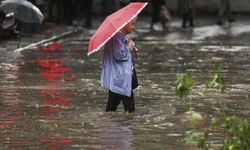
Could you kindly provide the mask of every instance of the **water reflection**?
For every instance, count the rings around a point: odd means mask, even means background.
[[[40,73],[43,78],[50,82],[51,82],[47,88],[46,89],[37,91],[38,94],[41,98],[44,104],[43,105],[42,110],[40,110],[40,114],[51,116],[53,117],[53,114],[62,113],[66,111],[63,108],[64,105],[68,106],[69,102],[70,102],[74,101],[70,98],[66,98],[73,94],[72,92],[63,91],[58,89],[58,87],[63,86],[60,82],[65,81],[71,80],[75,78],[74,76],[66,76],[67,72],[71,70],[71,68],[63,66],[60,58],[47,58],[39,57],[31,62],[36,63],[37,63],[37,72]],[[52,84],[55,82],[59,82],[59,85]]]
[[[73,101],[71,98],[66,98],[69,94],[73,94],[70,92],[66,92],[58,90],[56,90],[57,88],[56,86],[54,89],[52,88],[45,90],[39,91],[37,92],[40,98],[41,96],[43,103],[44,104],[40,104],[43,106],[39,109],[39,113],[43,115],[45,115],[49,117],[54,117],[60,113],[61,113],[65,112],[68,107],[67,107],[69,103]],[[35,107],[39,108],[40,106],[38,105]]]
[[[18,73],[19,67],[15,64],[13,64],[1,63],[0,68],[0,78],[1,76],[0,83],[3,84],[13,84],[17,82],[18,80],[17,81],[18,77]]]
[[[70,74],[71,68],[63,64],[62,56],[53,54],[51,55],[43,55],[43,53],[38,54],[37,53],[29,54],[25,53],[24,58],[14,65],[12,64],[1,64],[0,69],[2,78],[0,81],[0,85],[7,85],[1,89],[0,94],[1,101],[0,104],[0,114],[1,119],[0,126],[1,131],[0,134],[0,142],[1,144],[0,149],[17,149],[18,146],[25,146],[29,149],[33,149],[33,145],[43,148],[41,147],[51,150],[58,150],[74,142],[74,139],[69,138],[62,134],[62,130],[57,126],[62,126],[58,119],[67,115],[74,101],[75,92],[62,88],[64,82],[74,80],[76,77]],[[54,50],[58,49],[54,43],[50,46],[45,46],[42,51]],[[42,49],[36,48],[35,51],[39,51]]]
[[[36,58],[38,59],[31,61],[38,64],[37,69],[37,71],[41,74],[43,78],[47,79],[49,81],[57,81],[58,79],[60,80],[64,80],[64,75],[71,69],[68,67],[63,67],[60,59],[59,58],[55,59],[51,59],[47,58],[46,59],[39,57],[40,58]],[[66,80],[71,79],[71,76],[70,78],[66,78]],[[73,76],[72,78],[74,78]]]
[[[71,139],[67,139],[53,140],[41,139],[43,140],[38,140],[38,142],[42,143],[48,147],[48,150],[60,150],[62,146],[64,146],[66,144],[70,144],[75,140]]]
[[[108,113],[106,114],[110,117],[103,120],[101,121],[103,121],[100,126],[100,145],[95,145],[91,148],[100,149],[125,149],[127,150],[132,149],[132,142],[134,138],[133,133],[134,135],[134,131],[132,130],[132,126],[131,121],[132,123],[133,118],[125,115],[123,114]]]
[[[41,105],[36,105],[36,107],[38,111],[46,120],[50,118],[55,118],[59,116],[68,111],[70,105],[69,105],[73,100],[71,95],[75,93],[71,92],[60,90],[57,88],[61,86],[59,85],[54,84],[52,83],[57,82],[68,81],[74,79],[75,77],[65,75],[72,69],[69,67],[65,67],[62,65],[62,61],[60,57],[53,58],[49,58],[39,57],[31,62],[36,63],[37,63],[37,72],[41,74],[42,78],[46,79],[47,81],[51,82],[47,88],[43,90],[38,90],[37,93],[39,97],[40,97],[42,101]],[[61,139],[62,138],[60,134],[51,134],[51,139],[41,139],[37,141],[47,146],[49,150],[60,150],[62,146],[64,146],[68,144],[70,144],[75,140],[71,139]],[[61,43],[53,42],[46,44],[42,47],[43,51],[53,51],[58,50]],[[45,120],[44,125],[48,125],[57,126],[57,123],[54,121],[46,121]]]
[[[53,42],[45,43],[42,47],[43,51],[58,51],[59,50],[59,46],[62,44],[60,42],[56,42],[52,41]]]

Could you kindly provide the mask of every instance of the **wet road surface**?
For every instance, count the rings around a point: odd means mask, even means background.
[[[87,57],[88,38],[94,33],[95,29],[81,32],[19,52],[7,51],[1,51],[0,79],[0,94],[1,98],[0,105],[0,149],[10,149],[14,150],[25,149],[47,149],[51,150],[72,149],[122,149],[126,150],[139,149],[171,150],[190,149],[195,149],[183,143],[183,139],[186,132],[191,130],[190,122],[185,114],[188,101],[181,101],[175,94],[175,84],[176,74],[183,73],[192,70],[196,82],[193,92],[202,91],[207,95],[203,97],[192,95],[193,106],[194,110],[202,114],[205,119],[210,119],[217,113],[218,97],[217,91],[205,89],[204,82],[213,78],[213,63],[222,62],[224,68],[222,73],[229,88],[222,97],[223,102],[228,106],[231,113],[249,120],[249,90],[250,82],[248,78],[249,74],[250,47],[247,41],[248,37],[245,21],[222,27],[218,27],[212,24],[204,26],[201,22],[195,29],[182,30],[177,26],[181,23],[175,20],[170,24],[172,28],[169,33],[149,32],[149,24],[142,21],[138,20],[139,29],[130,37],[135,40],[139,53],[139,60],[135,62],[141,90],[134,92],[136,107],[136,112],[131,114],[125,114],[121,103],[116,113],[104,113],[107,99],[108,91],[100,86],[100,79],[102,56],[102,50]],[[216,138],[212,141],[217,148],[219,143]],[[206,126],[208,122],[204,121],[200,128]],[[234,30],[233,34],[230,29]]]

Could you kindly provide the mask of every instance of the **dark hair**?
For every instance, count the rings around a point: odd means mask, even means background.
[[[5,15],[4,11],[0,9],[0,17],[4,20],[6,15]]]

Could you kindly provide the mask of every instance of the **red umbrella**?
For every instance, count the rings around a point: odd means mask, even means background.
[[[128,23],[138,15],[141,11],[148,3],[138,2],[132,2],[132,3],[108,16],[106,18],[102,24],[100,26],[95,33],[91,38],[89,44],[88,51],[88,55],[89,55],[97,51],[111,38],[119,31]]]

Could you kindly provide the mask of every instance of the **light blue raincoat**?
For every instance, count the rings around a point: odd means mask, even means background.
[[[106,43],[104,47],[103,60],[102,68],[101,81],[101,85],[115,93],[123,95],[130,97],[131,96],[132,86],[132,55],[126,45],[127,40],[121,31],[120,31],[115,35]]]

